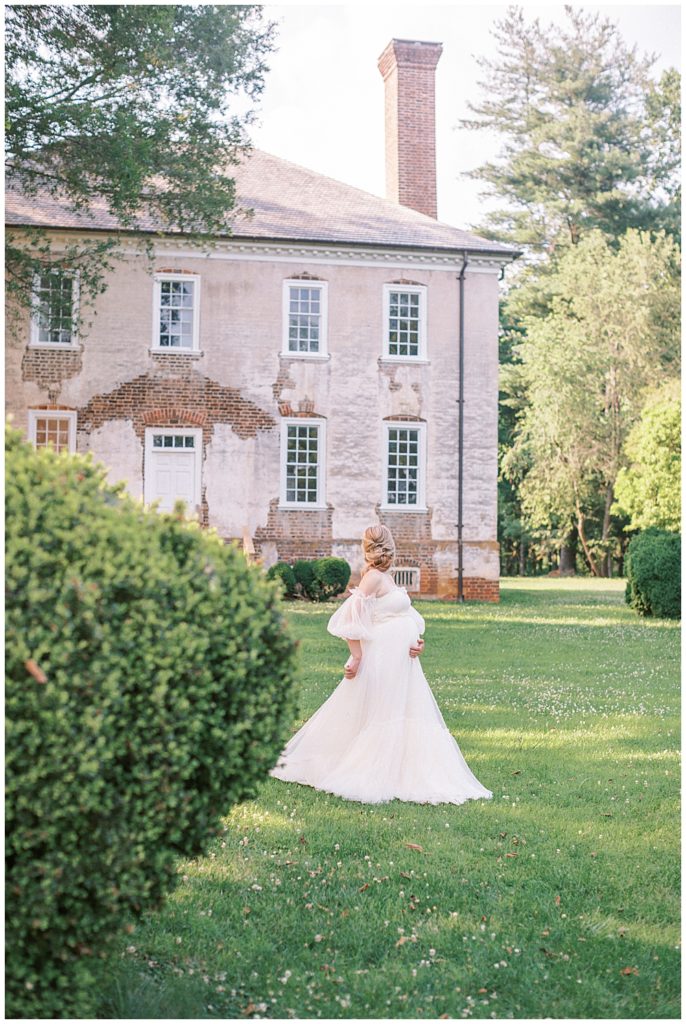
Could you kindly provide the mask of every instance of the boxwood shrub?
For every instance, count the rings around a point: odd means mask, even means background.
[[[293,569],[296,581],[297,591],[301,596],[311,599],[315,599],[315,594],[313,589],[314,581],[314,560],[301,559],[296,561],[293,566]]]
[[[267,579],[279,579],[282,583],[284,595],[288,598],[293,598],[296,593],[296,577],[293,569],[287,562],[277,562],[268,569],[267,574]]]
[[[219,818],[237,801],[254,796],[286,741],[296,711],[293,698],[294,645],[285,627],[277,589],[258,568],[248,566],[240,552],[178,516],[151,513],[105,482],[104,470],[86,458],[34,450],[9,430],[6,463],[6,709],[6,857],[7,1017],[88,1017],[93,1013],[98,961],[141,912],[157,906],[175,882],[177,857],[200,854],[220,828]]]
[[[628,544],[625,562],[627,581],[625,596],[627,603],[637,610],[639,614],[646,616],[652,615],[667,618],[680,618],[681,588],[681,539],[679,534],[652,527],[636,535]]]
[[[325,557],[314,560],[313,567],[314,584],[317,599],[324,600],[342,593],[348,584],[351,574],[351,568],[345,559],[334,557]]]

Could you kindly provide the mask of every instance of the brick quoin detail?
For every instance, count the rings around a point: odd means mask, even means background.
[[[435,122],[435,70],[442,51],[442,44],[392,39],[379,59],[378,66],[385,83],[386,164],[386,193],[388,198],[436,219],[437,212]]]

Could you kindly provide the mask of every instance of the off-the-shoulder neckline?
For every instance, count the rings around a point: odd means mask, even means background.
[[[380,600],[392,594],[397,591],[407,593],[407,587],[400,587],[396,585],[395,588],[380,596],[374,595],[366,595],[362,593],[358,587],[353,587],[349,588],[351,595],[355,590],[366,600],[373,598],[377,600]]]

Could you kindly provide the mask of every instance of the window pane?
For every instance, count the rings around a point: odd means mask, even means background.
[[[418,496],[418,477],[419,463],[418,448],[419,430],[415,428],[394,428],[388,430],[387,477],[387,504],[417,505]]]
[[[308,352],[319,352],[321,308],[321,287],[311,287],[289,286],[289,297],[288,344],[289,351]]]
[[[73,335],[73,306],[74,284],[73,277],[63,272],[52,272],[38,276],[35,295],[36,309],[37,337],[39,342],[60,345],[68,345],[72,343]]]
[[[419,356],[420,305],[419,301],[420,297],[418,292],[398,292],[394,291],[389,293],[388,346],[389,355],[408,356]]]
[[[287,441],[285,454],[286,464],[286,500],[307,503],[316,503],[318,495],[319,443],[319,428],[315,426],[289,424],[287,428]]]

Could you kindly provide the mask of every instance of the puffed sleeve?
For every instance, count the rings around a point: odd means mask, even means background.
[[[361,593],[358,588],[351,588],[350,595],[338,608],[331,617],[327,625],[327,629],[332,635],[351,640],[367,640],[371,638],[373,606],[376,600],[375,596],[367,596]]]

